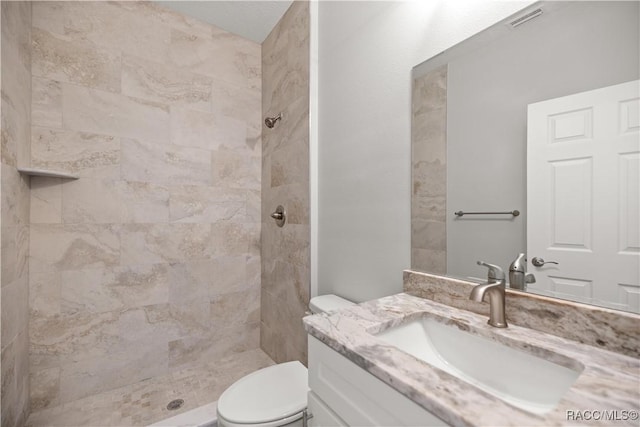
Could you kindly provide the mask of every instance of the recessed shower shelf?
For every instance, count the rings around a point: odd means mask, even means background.
[[[30,176],[36,176],[51,177],[67,179],[79,179],[79,175],[72,174],[65,172],[51,170],[31,168],[24,168],[20,167],[16,169],[21,173]]]

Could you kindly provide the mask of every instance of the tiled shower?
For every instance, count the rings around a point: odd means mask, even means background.
[[[28,425],[84,425],[97,422],[107,425],[142,425],[166,417],[166,399],[184,397],[185,409],[216,400],[225,387],[246,373],[277,361],[306,360],[306,338],[301,323],[309,298],[309,16],[308,3],[295,2],[262,45],[152,3],[143,2],[2,2],[2,219],[2,343],[2,427]],[[288,207],[288,225],[280,230],[268,216],[279,203]],[[262,117],[283,112],[283,119],[273,130],[262,127]],[[74,176],[30,176],[17,169],[45,170]]]

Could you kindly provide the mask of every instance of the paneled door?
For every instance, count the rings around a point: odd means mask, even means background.
[[[527,184],[527,247],[528,269],[536,276],[536,282],[528,287],[534,292],[636,312],[640,311],[640,81],[625,83],[528,105]]]

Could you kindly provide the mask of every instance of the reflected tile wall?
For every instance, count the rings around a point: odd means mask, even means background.
[[[261,308],[261,347],[277,363],[298,359],[306,364],[307,356],[306,334],[301,321],[308,306],[310,285],[309,172],[309,9],[307,1],[295,1],[265,41],[262,47],[263,92],[262,107],[264,116],[274,116],[282,111],[284,117],[271,129],[263,128],[262,201],[262,285]],[[278,228],[270,215],[280,203],[287,209],[287,221],[284,228]]]
[[[29,377],[28,338],[29,302],[28,287],[29,222],[30,199],[28,178],[20,175],[16,168],[29,162],[31,82],[31,58],[29,41],[31,37],[31,5],[27,2],[9,2],[3,1],[1,5],[1,61],[2,65],[1,88],[1,183],[0,187],[1,199],[1,274],[0,293],[1,307],[0,366],[1,370],[0,409],[2,427],[24,426],[29,412]]]
[[[31,385],[34,410],[50,407],[117,387],[258,347],[260,311],[260,222],[261,141],[261,45],[147,2],[34,2],[33,9],[32,166],[72,172],[81,177],[75,181],[38,177],[31,180],[30,321]]]
[[[441,274],[446,274],[446,155],[447,67],[444,66],[413,80],[412,92],[412,177],[411,222],[411,268]]]

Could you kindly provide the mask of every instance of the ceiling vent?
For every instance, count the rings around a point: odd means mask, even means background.
[[[543,12],[542,8],[538,8],[519,17],[509,22],[509,25],[513,28],[514,28],[539,16],[543,13]]]

